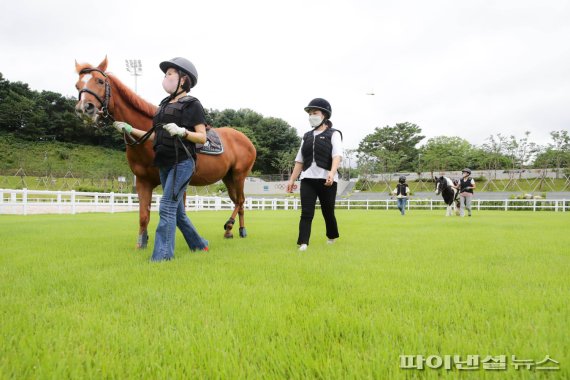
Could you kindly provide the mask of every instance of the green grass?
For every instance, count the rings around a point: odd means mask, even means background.
[[[26,216],[0,216],[0,379],[9,378],[134,378],[324,378],[457,378],[457,370],[401,370],[399,355],[507,355],[507,369],[499,374],[486,370],[460,374],[467,378],[570,378],[570,236],[570,213],[478,212],[471,218],[444,217],[442,212],[412,211],[402,218],[397,211],[341,211],[337,211],[341,237],[335,245],[326,245],[322,217],[315,218],[311,243],[307,252],[298,252],[295,246],[299,211],[262,211],[246,213],[249,237],[224,241],[222,227],[228,216],[226,212],[190,212],[191,219],[210,243],[210,253],[189,253],[178,231],[175,261],[150,264],[151,248],[143,252],[134,250],[138,218],[135,213]],[[513,369],[509,355],[538,362],[547,355],[561,363],[559,371],[549,373]],[[150,227],[152,240],[158,216],[154,213]]]

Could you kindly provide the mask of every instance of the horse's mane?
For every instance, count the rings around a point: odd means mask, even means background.
[[[118,92],[125,100],[128,103],[148,117],[151,118],[155,115],[157,107],[154,105],[148,102],[139,96],[116,77],[112,74],[107,72],[106,73],[115,86],[115,88]]]
[[[444,176],[440,177],[444,180],[444,185],[445,183],[446,187],[449,187],[453,185],[453,181],[448,177]]]

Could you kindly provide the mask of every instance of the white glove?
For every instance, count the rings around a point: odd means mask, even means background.
[[[175,136],[176,135],[182,137],[186,136],[187,131],[185,128],[181,127],[174,123],[168,123],[163,126],[163,130],[164,128],[171,136]]]
[[[133,127],[127,123],[118,121],[114,121],[116,122],[113,122],[113,127],[117,129],[120,132],[125,132],[129,134],[132,132]]]

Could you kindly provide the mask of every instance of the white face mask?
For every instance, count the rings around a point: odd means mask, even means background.
[[[162,85],[164,90],[169,94],[172,94],[176,92],[177,88],[178,80],[178,76],[176,75],[168,75],[164,77]]]
[[[309,115],[309,121],[310,125],[314,128],[318,127],[322,124],[323,120],[324,119],[320,116],[315,114],[316,115]]]

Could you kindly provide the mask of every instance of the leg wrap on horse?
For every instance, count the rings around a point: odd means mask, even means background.
[[[233,218],[229,218],[227,222],[224,225],[224,230],[232,229],[234,224],[235,224],[235,219]]]
[[[241,238],[245,238],[247,235],[246,228],[244,227],[240,227],[239,230],[239,234]]]
[[[148,241],[149,239],[148,234],[146,231],[144,232],[138,236],[137,243],[137,247],[141,249],[143,249],[147,248]]]

